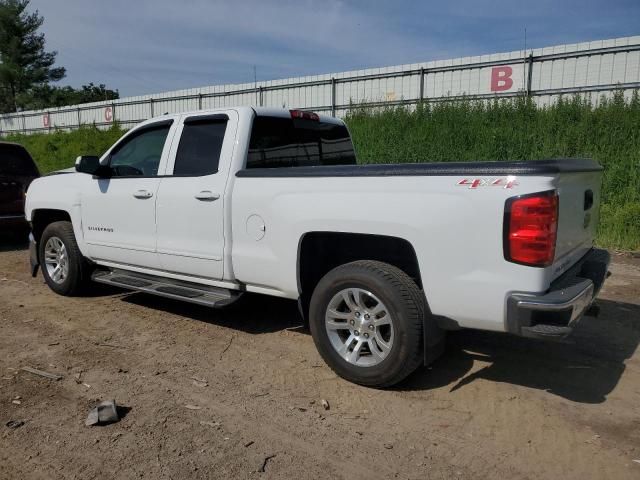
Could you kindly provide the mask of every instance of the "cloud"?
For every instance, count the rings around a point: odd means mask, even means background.
[[[246,0],[224,1],[188,0],[112,0],[108,2],[96,0],[32,0],[31,4],[45,17],[44,29],[48,47],[59,51],[59,63],[67,68],[68,74],[64,82],[77,86],[90,81],[105,83],[112,88],[119,88],[122,95],[134,95],[213,84],[251,82],[255,64],[259,80],[333,72],[522,49],[524,27],[529,31],[530,45],[537,46],[619,36],[638,33],[633,19],[640,17],[640,3],[627,1],[601,2],[593,0],[562,2],[539,0],[535,2],[497,0],[490,2],[467,0],[455,2],[324,0]]]

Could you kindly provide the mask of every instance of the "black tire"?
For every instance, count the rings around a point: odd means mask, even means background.
[[[87,281],[90,272],[88,263],[82,255],[78,247],[71,222],[67,221],[58,221],[50,224],[45,228],[39,241],[39,259],[44,278],[49,287],[55,292],[64,296],[74,296],[80,294]],[[68,259],[68,274],[61,282],[57,282],[50,276],[45,264],[45,247],[48,241],[51,237],[56,237],[62,241],[66,250]]]
[[[399,382],[416,370],[423,360],[423,323],[426,307],[423,293],[409,276],[397,267],[378,261],[361,260],[342,265],[333,269],[322,278],[316,287],[310,303],[310,329],[316,346],[323,359],[336,374],[354,383],[372,387],[389,387]],[[384,303],[393,314],[394,341],[388,354],[378,365],[358,366],[342,358],[330,341],[325,324],[326,311],[332,298],[338,293],[347,288],[359,288],[369,291]]]

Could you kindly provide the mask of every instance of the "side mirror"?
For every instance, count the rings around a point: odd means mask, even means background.
[[[99,157],[95,156],[78,156],[75,163],[75,167],[76,171],[80,173],[84,173],[92,175],[99,175],[102,169],[102,167],[99,162]]]

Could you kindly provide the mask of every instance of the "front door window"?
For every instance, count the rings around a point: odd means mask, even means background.
[[[153,177],[158,175],[158,170],[164,146],[171,125],[162,125],[160,126],[144,128],[134,133],[127,138],[112,151],[110,157],[111,177],[125,177],[136,176]]]

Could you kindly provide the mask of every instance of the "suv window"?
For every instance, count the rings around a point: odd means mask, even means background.
[[[0,175],[10,175],[34,177],[40,176],[32,159],[25,149],[19,145],[1,144],[0,147]]]
[[[126,139],[111,152],[110,161],[111,172],[113,177],[132,176],[157,176],[163,149],[171,124],[163,122],[161,125],[145,127],[135,132]]]
[[[227,119],[187,119],[183,128],[177,152],[173,171],[173,175],[180,176],[201,176],[213,174],[218,171],[219,160],[227,124]]]
[[[247,161],[247,168],[267,168],[330,165],[352,165],[356,164],[355,152],[348,132],[345,126],[337,124],[305,119],[293,119],[277,117],[259,116],[254,118]]]

